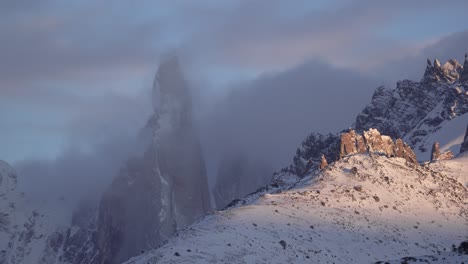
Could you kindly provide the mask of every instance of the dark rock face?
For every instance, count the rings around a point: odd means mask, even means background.
[[[395,146],[394,150],[395,154],[396,157],[400,157],[405,159],[409,162],[413,164],[419,164],[416,157],[415,153],[413,151],[410,146],[409,146],[400,139],[397,139],[395,142]]]
[[[101,200],[97,225],[96,241],[99,252],[99,263],[119,263],[147,250],[158,246],[178,229],[187,226],[208,212],[211,208],[205,168],[200,145],[192,124],[190,95],[176,58],[163,62],[156,75],[154,88],[155,100],[154,104],[155,112],[142,133],[150,142],[142,157],[135,157],[127,162]]]
[[[432,147],[431,154],[431,161],[437,160],[438,156],[439,158],[440,152],[439,142],[435,141]]]
[[[63,251],[59,259],[61,263],[100,263],[100,255],[96,246],[96,236],[98,209],[94,204],[82,203],[75,212],[72,218],[71,228],[64,232],[64,241],[62,251]]]
[[[374,127],[383,134],[388,135],[392,138],[401,138],[408,142],[412,147],[422,153],[430,151],[430,143],[426,142],[427,136],[440,129],[442,123],[468,112],[468,84],[467,80],[468,70],[460,65],[456,60],[449,60],[443,65],[436,59],[434,65],[428,60],[426,71],[421,82],[406,80],[398,82],[396,88],[391,90],[383,87],[377,88],[369,104],[364,109],[356,118],[353,128],[359,133]],[[465,66],[468,63],[465,58]]]
[[[464,152],[468,151],[468,124],[467,127],[464,138],[464,142],[461,144],[460,153],[464,153]]]
[[[323,156],[325,156],[326,160],[331,162],[337,160],[339,156],[340,150],[340,136],[331,134],[325,135],[316,133],[312,133],[302,142],[301,147],[297,148],[296,154],[293,159],[293,164],[284,170],[298,176],[302,176],[310,170],[313,166],[317,166],[321,161]]]

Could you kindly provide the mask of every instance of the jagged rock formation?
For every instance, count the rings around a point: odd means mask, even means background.
[[[320,171],[321,170],[328,166],[328,163],[324,155],[322,155],[321,161],[319,167]]]
[[[435,141],[432,147],[431,156],[431,161],[444,160],[449,160],[453,158],[454,157],[453,153],[449,150],[445,152],[441,153],[440,150],[439,142]]]
[[[432,147],[431,154],[431,161],[433,161],[437,160],[437,159],[440,155],[440,147],[438,142],[437,141],[435,142],[434,143]]]
[[[363,132],[363,136],[356,134],[355,130],[350,129],[349,132],[342,133],[340,139],[340,158],[352,154],[364,153],[369,152],[382,153],[389,157],[399,157],[404,159],[413,164],[418,164],[415,154],[409,146],[400,139],[398,139],[394,142],[391,137],[385,135],[381,135],[379,131],[373,128]]]
[[[200,146],[192,124],[191,100],[187,86],[176,58],[171,58],[161,65],[156,75],[154,86],[154,92],[156,100],[154,104],[155,112],[141,134],[149,138],[150,142],[143,156],[130,159],[104,195],[100,204],[96,240],[98,249],[100,253],[99,263],[119,263],[143,251],[156,247],[171,236],[175,231],[188,225],[205,214],[211,209],[205,168]]]
[[[291,174],[301,178],[308,173],[316,169],[322,169],[323,160],[326,164],[339,160],[345,156],[353,154],[372,153],[382,153],[389,157],[400,157],[415,165],[419,164],[411,147],[398,138],[395,142],[390,136],[380,134],[378,130],[372,128],[360,134],[351,129],[347,132],[342,132],[339,136],[331,135],[325,136],[318,134],[312,134],[305,140],[297,151],[292,164],[274,176],[275,181],[286,174]]]
[[[357,116],[353,127],[358,133],[371,128],[376,128],[382,133],[393,138],[401,138],[410,144],[417,153],[424,153],[429,152],[432,142],[427,142],[429,136],[440,129],[444,123],[449,121],[468,112],[468,84],[466,77],[468,73],[467,67],[463,67],[455,60],[449,60],[442,67],[439,61],[435,60],[434,65],[428,60],[426,71],[421,82],[406,80],[397,82],[396,89],[388,89],[384,87],[379,87],[372,96],[371,103]],[[465,65],[468,63],[465,58]]]
[[[463,65],[459,64],[457,60],[453,59],[448,60],[442,67],[440,63],[436,58],[433,66],[428,58],[427,62],[427,66],[425,71],[424,76],[422,81],[427,83],[434,82],[442,81],[447,82],[453,82],[459,79],[463,71]]]
[[[468,124],[467,127],[465,134],[463,143],[461,144],[460,153],[464,153],[464,152],[468,151]]]

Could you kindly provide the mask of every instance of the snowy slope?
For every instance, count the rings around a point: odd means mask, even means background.
[[[462,143],[468,121],[468,113],[467,113],[450,120],[445,120],[438,126],[436,130],[432,131],[424,136],[420,136],[418,142],[414,144],[413,149],[419,161],[425,161],[430,160],[430,151],[433,143],[436,141],[440,143],[440,151],[443,152],[451,150],[455,155],[459,153],[461,144]],[[426,130],[430,131],[426,124],[422,124],[418,126],[411,132],[408,135],[414,135],[417,131]],[[408,136],[403,139],[405,141],[410,141],[409,136]]]
[[[127,264],[156,263],[366,263],[388,260],[397,260],[407,256],[444,255],[450,258],[450,263],[458,263],[468,259],[468,255],[448,254],[453,244],[458,245],[468,238],[468,192],[466,187],[440,170],[450,166],[452,175],[467,172],[461,166],[465,166],[466,161],[457,159],[428,165],[428,167],[408,166],[404,160],[399,158],[388,158],[372,154],[361,154],[347,157],[334,163],[323,171],[306,177],[291,190],[274,194],[267,194],[248,205],[214,213],[185,229],[180,231],[162,247],[129,260]]]
[[[449,176],[459,181],[463,185],[468,188],[468,153],[462,153],[458,158],[451,160],[447,160],[437,161],[434,163],[430,164],[431,168],[437,169],[438,171],[442,171]]]
[[[0,263],[7,263],[11,264],[22,263],[55,263],[59,257],[66,227],[68,224],[67,219],[53,211],[47,210],[48,207],[38,209],[31,207],[32,201],[28,200],[26,196],[17,189],[17,175],[13,168],[5,162],[0,161]]]

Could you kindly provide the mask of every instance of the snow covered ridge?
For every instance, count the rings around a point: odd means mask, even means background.
[[[468,237],[468,189],[444,171],[449,167],[451,173],[463,173],[462,164],[468,164],[468,157],[460,157],[423,166],[414,165],[401,158],[392,158],[372,153],[347,155],[320,171],[316,171],[296,183],[294,188],[270,194],[266,194],[244,206],[217,212],[180,231],[163,246],[129,260],[127,264],[154,263],[367,263],[396,260],[408,257],[430,256],[442,263],[460,263],[468,258],[463,251],[452,251],[452,245],[459,247]]]

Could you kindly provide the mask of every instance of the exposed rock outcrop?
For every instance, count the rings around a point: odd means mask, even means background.
[[[453,158],[454,158],[454,154],[449,150],[440,154],[437,160],[449,160]]]
[[[445,152],[441,153],[440,150],[439,142],[435,141],[432,147],[431,156],[431,161],[444,160],[448,160],[453,158],[454,156],[454,154],[449,150]]]
[[[176,58],[170,58],[160,66],[156,75],[154,86],[154,107],[155,111],[142,133],[150,142],[143,156],[130,159],[104,195],[100,204],[97,231],[97,244],[100,254],[100,263],[120,263],[141,252],[158,246],[178,229],[187,226],[208,212],[211,208],[205,167],[199,142],[192,124],[191,100],[187,86]]]
[[[324,155],[322,155],[321,162],[319,166],[320,171],[321,170],[328,166],[328,163]]]
[[[395,142],[390,136],[383,135],[376,129],[372,128],[364,131],[362,135],[350,128],[347,132],[343,132],[338,136],[331,134],[327,136],[316,134],[312,134],[305,140],[297,151],[293,160],[293,164],[279,172],[277,175],[284,176],[280,173],[289,173],[300,178],[312,170],[318,169],[322,169],[330,163],[349,155],[363,153],[380,153],[390,157],[398,157],[406,159],[409,163],[417,165],[419,164],[413,151],[403,140],[398,138]]]
[[[435,141],[437,142],[434,142],[432,147],[431,154],[431,161],[437,160],[438,156],[439,158],[440,153],[440,149],[439,142]]]
[[[428,83],[441,81],[448,82],[453,82],[458,80],[463,70],[463,65],[459,64],[457,60],[453,59],[448,60],[443,66],[439,61],[440,60],[435,59],[433,66],[428,58],[427,60],[427,65],[422,82]]]
[[[406,159],[409,162],[413,164],[419,164],[414,153],[411,148],[400,139],[398,139],[394,142],[391,137],[385,135],[381,135],[379,131],[371,128],[367,131],[364,131],[363,134],[364,142],[360,144],[360,135],[350,128],[350,132],[345,132],[341,134],[340,147],[340,158],[347,155],[359,153],[371,152],[382,153],[389,157],[398,157]],[[358,145],[364,144],[364,148],[358,151]]]

